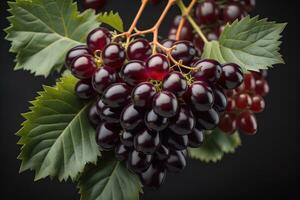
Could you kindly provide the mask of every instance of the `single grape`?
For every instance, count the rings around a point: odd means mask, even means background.
[[[107,66],[111,67],[115,69],[120,69],[123,65],[125,61],[126,57],[126,53],[125,50],[120,44],[116,43],[112,43],[110,44],[109,44],[104,48],[102,53],[101,55],[104,65]]]
[[[237,119],[237,126],[241,132],[247,135],[255,135],[257,132],[257,122],[255,116],[249,111],[245,111],[241,113],[240,113]]]
[[[102,120],[107,121],[111,123],[120,123],[120,119],[121,111],[118,109],[114,109],[110,107],[105,105],[100,111],[99,113]]]
[[[96,104],[93,104],[90,108],[88,114],[88,118],[90,123],[95,127],[96,127],[101,123],[101,119],[98,112]]]
[[[171,39],[166,39],[161,42],[161,43],[164,47],[169,48],[171,48],[174,44],[176,41]]]
[[[65,63],[67,68],[71,69],[71,65],[75,58],[76,58],[80,56],[86,55],[90,55],[90,53],[88,47],[84,45],[79,45],[81,46],[77,46],[69,50],[67,54],[65,59]]]
[[[208,41],[214,41],[219,39],[219,37],[218,30],[212,30],[214,31],[209,31],[211,32],[206,33],[206,38],[207,36]]]
[[[217,111],[213,109],[210,109],[210,110],[202,112],[197,112],[197,117],[198,121],[197,121],[200,126],[205,130],[212,130],[218,126],[220,120],[219,115]]]
[[[101,68],[97,70],[97,72],[93,75],[92,82],[93,87],[95,91],[96,91],[100,94],[102,94],[108,86],[116,82],[117,78],[117,76],[114,69],[109,67],[104,66],[104,67]]]
[[[168,148],[164,145],[160,145],[160,147],[156,150],[155,154],[158,160],[163,161],[165,161],[169,156],[170,152],[169,148]]]
[[[242,19],[241,18],[243,14],[242,10],[239,4],[234,2],[229,4],[228,4],[224,6],[222,14],[222,20],[226,21],[224,22],[227,23],[227,22],[231,23],[238,19]]]
[[[145,130],[135,136],[134,141],[134,146],[137,151],[147,154],[153,154],[159,146],[160,144],[160,140],[159,133],[157,132],[152,131],[148,130]]]
[[[133,147],[134,143],[134,134],[128,131],[123,131],[121,134],[120,139],[122,144],[123,144],[128,147]]]
[[[211,88],[206,82],[200,81],[195,81],[189,88],[187,94],[188,103],[196,110],[199,111],[206,111],[212,108],[214,101],[214,97],[213,92]]]
[[[236,123],[236,119],[234,118],[236,118],[234,114],[225,113],[222,117],[219,124],[219,129],[223,132],[227,134],[231,134],[230,135],[234,133],[235,132],[237,127]]]
[[[129,155],[129,157],[127,161],[127,165],[128,169],[132,170],[132,171],[137,173],[141,173],[147,170],[151,164],[151,163],[153,156],[149,154],[145,154],[141,152],[139,152],[135,150],[133,150]]]
[[[179,135],[175,133],[171,130],[167,130],[163,133],[162,133],[164,136],[164,140],[163,144],[164,144],[170,148],[174,150],[183,150],[187,148],[188,146],[188,136],[186,135]]]
[[[95,53],[98,49],[98,51],[102,51],[105,47],[107,45],[111,42],[111,34],[108,29],[101,27],[99,28],[97,28],[90,32],[87,38],[87,45],[90,51],[90,52]]]
[[[83,3],[84,8],[88,9],[90,8],[96,10],[97,10],[103,6],[105,4],[106,0],[84,0],[82,1]]]
[[[235,99],[231,98],[228,98],[226,110],[227,112],[231,112],[235,110],[236,108],[236,103]]]
[[[166,170],[158,165],[159,164],[153,163],[152,163],[148,169],[144,172],[139,175],[141,181],[143,185],[148,187],[158,189],[163,183],[165,179],[166,175]]]
[[[141,83],[134,88],[131,95],[132,101],[135,106],[139,108],[146,108],[151,107],[153,98],[156,93],[156,89],[155,88],[152,84],[147,82],[142,82],[144,83]]]
[[[81,99],[87,100],[93,98],[96,94],[96,93],[93,88],[91,82],[91,80],[89,79],[85,80],[82,80],[78,81],[75,87],[75,91],[77,96]]]
[[[222,72],[222,68],[220,64],[216,61],[211,59],[203,59],[205,60],[201,60],[195,63],[193,66],[195,69],[192,75],[195,80],[200,81],[207,81],[211,83],[215,83],[216,82],[220,79]]]
[[[172,49],[171,54],[174,59],[179,62],[180,61],[183,63],[181,64],[187,65],[192,61],[195,56],[196,56],[197,52],[195,48],[192,43],[193,42],[187,41],[179,41],[174,43]]]
[[[157,80],[161,80],[168,74],[169,70],[170,64],[167,57],[165,55],[161,54],[155,54],[153,55],[147,59],[145,67],[148,75],[150,79]]]
[[[224,112],[226,110],[227,104],[227,99],[225,95],[221,89],[217,88],[215,88],[214,91],[214,103],[213,108],[220,113]]]
[[[74,59],[74,60],[71,65],[71,71],[74,76],[79,79],[88,79],[92,77],[95,73],[97,69],[96,63],[94,61],[93,57],[89,55],[83,55]]]
[[[130,151],[130,148],[126,146],[123,144],[118,144],[115,149],[115,156],[119,161],[123,161],[128,159]]]
[[[173,132],[179,135],[186,135],[192,132],[193,129],[195,125],[195,121],[193,113],[191,111],[187,105],[181,105],[178,114],[174,117],[172,118],[170,123],[169,128]]]
[[[153,108],[154,112],[160,116],[167,118],[169,118],[173,117],[177,114],[178,108],[178,101],[176,97],[173,93],[166,91],[161,91],[154,96],[153,101]]]
[[[211,24],[217,21],[219,13],[219,9],[217,4],[216,4],[214,0],[208,0],[198,4],[195,9],[195,18],[199,24]]]
[[[200,147],[203,143],[204,139],[204,132],[196,127],[192,130],[192,131],[188,136],[188,142],[189,140],[188,145],[189,147],[196,148]]]
[[[252,11],[255,7],[256,3],[256,0],[242,0],[241,2],[245,8],[247,12],[248,12]]]
[[[137,39],[130,43],[127,49],[127,55],[129,60],[136,60],[145,61],[150,57],[152,53],[152,49],[150,44],[149,43],[146,39]]]
[[[198,34],[195,34],[193,39],[193,43],[195,47],[195,48],[198,52],[198,55],[201,56],[203,52],[204,44],[204,42]]]
[[[103,103],[107,105],[112,108],[119,108],[127,104],[129,100],[131,90],[129,86],[124,83],[115,83],[107,88],[103,94],[102,99]]]
[[[102,122],[98,127],[96,133],[97,136],[96,137],[97,144],[104,150],[111,150],[118,144],[119,138],[120,128],[114,124],[106,122]]]
[[[263,97],[267,95],[268,94],[270,89],[268,84],[266,80],[262,79],[258,79],[260,80],[256,80],[256,84],[255,89],[256,94],[257,94]]]
[[[123,129],[128,130],[133,130],[141,124],[143,123],[143,115],[136,109],[135,108],[133,104],[129,104],[123,111],[120,118]]]
[[[257,95],[253,95],[252,98],[252,102],[251,109],[254,113],[258,113],[263,112],[263,111],[265,108],[265,102],[263,98],[261,97],[263,96]]]
[[[176,71],[169,73],[164,79],[162,85],[162,89],[166,91],[172,92],[174,94],[178,97],[180,97],[184,95],[187,90],[188,86],[187,81],[181,73]]]
[[[170,172],[177,173],[182,171],[186,166],[186,159],[184,155],[181,151],[171,151],[168,159],[167,159],[165,164],[168,171]]]
[[[120,72],[120,77],[128,84],[132,86],[136,86],[138,84],[147,80],[148,78],[148,76],[145,69],[145,65],[144,62],[136,60],[132,61],[130,61],[123,66]]]
[[[241,69],[237,64],[230,63],[222,66],[222,73],[221,77],[218,82],[218,83],[222,88],[227,89],[234,89],[238,87],[243,81],[243,73]]]
[[[162,117],[156,114],[152,108],[151,110],[146,113],[145,118],[144,120],[146,125],[150,130],[157,131],[159,132],[164,130],[168,125],[170,119]]]
[[[242,93],[237,96],[235,102],[236,100],[236,107],[240,109],[241,110],[245,109],[249,109],[250,108],[252,104],[252,100],[250,95],[246,93]]]
[[[252,73],[247,73],[245,74],[244,75],[244,84],[243,82],[244,87],[244,91],[246,91],[250,92],[255,90],[255,79]]]

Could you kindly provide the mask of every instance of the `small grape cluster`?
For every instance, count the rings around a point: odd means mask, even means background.
[[[269,91],[269,87],[268,83],[265,78],[267,77],[267,71],[262,71],[260,72],[256,72],[248,73],[244,75],[244,83],[235,90],[227,91],[226,95],[228,99],[228,104],[225,112],[220,122],[219,127],[224,133],[233,134],[237,129],[241,132],[247,135],[252,135],[256,134],[257,130],[257,122],[254,113],[258,113],[262,112],[265,108],[265,102],[263,97],[267,95]]]
[[[196,22],[202,29],[206,36],[209,41],[213,40],[217,40],[223,31],[226,24],[231,23],[238,19],[240,19],[244,17],[255,8],[256,3],[255,0],[206,0],[196,4],[192,16]],[[189,22],[185,21],[180,33],[180,37],[177,39],[183,40],[187,40],[192,41],[199,52],[203,52],[204,43],[198,34],[193,34],[193,29]],[[181,20],[181,16],[179,15],[174,18],[174,19],[168,33],[168,38],[174,40],[176,39],[177,30]]]
[[[154,52],[151,45],[146,39],[138,38],[124,44],[117,39],[106,28],[97,28],[88,35],[86,46],[78,46],[71,49],[66,56],[66,64],[74,76],[80,79],[75,89],[78,96],[82,99],[98,98],[96,104],[92,106],[89,112],[89,119],[96,129],[96,140],[101,149],[107,151],[114,150],[116,158],[126,162],[128,169],[138,175],[145,186],[157,188],[161,185],[165,178],[167,172],[179,172],[186,167],[187,147],[198,147],[202,144],[204,137],[204,131],[216,128],[220,120],[219,116],[227,108],[227,99],[223,90],[236,89],[243,81],[243,74],[240,67],[232,63],[221,65],[216,61],[208,59],[202,60],[197,57],[197,51],[190,41],[173,41],[167,40],[161,44],[172,47],[169,55],[158,49]],[[180,66],[191,66],[188,72],[183,72]]]

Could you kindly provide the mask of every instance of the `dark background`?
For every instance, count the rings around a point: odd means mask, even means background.
[[[189,160],[187,168],[182,174],[168,175],[165,183],[159,191],[145,191],[144,200],[165,199],[179,200],[184,199],[192,200],[201,199],[207,200],[224,199],[296,199],[299,194],[300,165],[298,161],[300,157],[299,143],[300,137],[299,129],[300,93],[299,88],[300,84],[299,47],[299,39],[298,20],[300,16],[296,0],[285,3],[281,1],[267,1],[260,0],[257,4],[256,12],[262,16],[280,22],[289,22],[288,26],[284,33],[282,52],[287,64],[277,66],[269,72],[269,80],[271,87],[271,92],[267,99],[267,110],[258,116],[259,126],[259,133],[253,137],[243,137],[243,146],[237,149],[236,154],[226,155],[222,161],[215,164],[207,164],[197,161]],[[54,84],[54,77],[47,79],[35,77],[24,71],[13,71],[14,61],[14,55],[8,53],[9,43],[4,40],[5,33],[1,30],[9,25],[6,19],[8,14],[5,10],[7,6],[6,1],[0,1],[0,12],[0,48],[0,131],[0,179],[1,183],[0,192],[0,198],[4,200],[9,199],[54,200],[79,199],[76,188],[70,183],[60,183],[48,179],[37,182],[33,182],[34,174],[30,172],[26,172],[20,175],[18,171],[21,162],[16,159],[20,149],[16,144],[18,138],[13,134],[20,128],[20,124],[23,120],[19,113],[28,111],[29,101],[35,98],[37,91],[41,90],[42,84]],[[120,13],[128,27],[138,7],[138,0],[110,0],[105,9],[114,9]],[[160,14],[162,6],[149,7],[143,19],[142,27],[149,27]],[[177,11],[176,8],[165,21],[167,25]],[[168,25],[162,27],[162,33],[166,32]]]

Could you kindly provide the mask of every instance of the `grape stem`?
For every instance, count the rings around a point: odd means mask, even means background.
[[[181,36],[182,29],[186,21],[187,16],[189,15],[191,11],[195,4],[196,4],[197,0],[192,0],[188,7],[187,8],[187,9],[182,12],[182,17],[180,22],[178,28],[176,35],[176,40],[179,40],[180,38],[180,34]]]
[[[204,34],[201,29],[190,15],[190,12],[193,7],[194,6],[196,2],[192,2],[195,0],[192,0],[192,1],[188,7],[186,7],[182,0],[177,0],[177,5],[180,9],[183,17],[182,18],[181,22],[180,23],[183,27],[184,21],[182,23],[182,20],[184,20],[185,17],[190,23],[194,29],[199,35],[204,42],[205,44],[209,42]],[[181,34],[179,33],[182,31],[178,29],[178,30],[177,34]],[[177,39],[177,35],[176,36]]]

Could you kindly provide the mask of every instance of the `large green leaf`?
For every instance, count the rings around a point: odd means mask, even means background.
[[[87,114],[89,105],[81,101],[75,94],[74,89],[76,79],[71,76],[66,76],[54,87],[44,87],[44,91],[39,93],[39,96],[30,104],[34,105],[30,109],[31,111],[23,115],[26,119],[21,130],[16,134],[21,137],[19,144],[23,145],[21,153],[19,157],[22,161],[20,172],[30,169],[36,171],[36,180],[44,178],[48,176],[53,177],[57,177],[61,180],[66,180],[70,177],[74,180],[83,169],[87,163],[96,163],[100,152],[95,140],[95,130],[90,124],[87,118]]]
[[[270,22],[265,19],[259,20],[258,16],[253,18],[246,17],[243,19],[235,22],[226,26],[223,33],[221,35],[219,41],[212,41],[207,43],[204,49],[203,58],[211,58],[220,61],[221,63],[232,62],[239,64],[244,70],[252,70],[257,71],[260,69],[266,69],[276,64],[284,63],[283,59],[279,52],[281,42],[280,40],[282,32],[287,24],[279,24],[274,22]]]
[[[189,154],[191,158],[198,159],[205,162],[216,162],[222,159],[224,155],[224,153],[234,153],[235,149],[242,144],[238,133],[232,134],[234,135],[229,136],[223,133],[218,130],[214,130],[209,136],[208,134],[203,144],[204,145],[199,148],[190,148],[189,150]]]
[[[112,11],[108,12],[100,13],[100,14],[97,19],[102,23],[107,24],[120,32],[122,32],[124,31],[124,27],[123,22],[119,14],[120,13],[115,13]]]
[[[100,159],[97,166],[87,167],[86,170],[81,177],[79,181],[79,187],[81,195],[81,200],[139,200],[139,195],[142,191],[142,186],[137,176],[130,172],[122,162],[116,161],[112,155],[106,156],[105,154],[105,158]]]
[[[16,0],[16,2],[9,2],[10,7],[9,12],[13,15],[8,18],[12,26],[5,30],[8,34],[6,39],[12,42],[12,45],[10,51],[18,54],[16,59],[17,63],[15,69],[23,69],[28,70],[36,75],[48,76],[51,71],[59,70],[63,67],[65,54],[69,49],[84,42],[88,33],[93,29],[99,26],[95,12],[91,10],[86,11],[81,14],[77,11],[77,5],[70,0]]]

